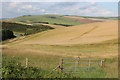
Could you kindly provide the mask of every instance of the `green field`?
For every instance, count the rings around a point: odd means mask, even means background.
[[[72,19],[66,18],[62,15],[27,15],[23,16],[11,19],[14,21],[16,21],[28,23],[35,23],[44,22],[48,22],[50,24],[55,24],[53,23],[60,24],[73,25],[79,25],[84,23],[81,23],[77,22],[77,19]]]

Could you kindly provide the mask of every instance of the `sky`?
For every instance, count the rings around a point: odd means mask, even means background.
[[[118,2],[2,2],[2,18],[12,18],[25,15],[45,15],[49,14],[64,15],[71,15],[88,16],[103,16],[105,17],[116,16],[114,17],[118,16]]]

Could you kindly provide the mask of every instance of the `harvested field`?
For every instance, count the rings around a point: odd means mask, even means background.
[[[77,19],[77,22],[84,23],[90,23],[99,22],[103,22],[108,20],[100,19],[90,19],[79,17],[66,16],[63,16],[69,18]]]
[[[93,23],[77,26],[69,27],[65,27],[57,29],[46,31],[32,35],[29,37],[25,39],[19,41],[19,40],[14,43],[18,42],[16,43],[20,44],[37,44],[52,45],[66,45],[81,44],[91,44],[98,43],[109,40],[117,39],[118,37],[118,27],[117,23],[119,22],[115,21],[111,21],[109,22],[110,21],[106,22]]]

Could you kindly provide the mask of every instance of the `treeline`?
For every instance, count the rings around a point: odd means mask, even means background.
[[[2,22],[2,29],[9,30],[14,32],[18,32],[23,33],[26,35],[35,33],[43,31],[50,29],[55,29],[51,27],[46,25],[28,25],[15,23],[6,22]]]
[[[62,24],[54,23],[54,25],[58,25],[67,26],[65,27],[74,26],[72,25]]]
[[[40,23],[49,24],[49,22],[32,22],[35,23]]]

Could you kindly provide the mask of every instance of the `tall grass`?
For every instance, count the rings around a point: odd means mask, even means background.
[[[3,71],[2,73],[4,78],[12,78],[10,77],[15,78],[116,78],[118,77],[117,70],[115,70],[114,66],[116,66],[112,64],[115,64],[117,62],[117,58],[116,60],[112,59],[106,59],[105,66],[105,68],[97,67],[99,68],[91,68],[90,71],[85,71],[78,73],[66,73],[62,72],[64,73],[59,73],[58,70],[60,69],[58,69],[55,71],[52,70],[58,65],[56,64],[59,64],[59,59],[58,61],[55,57],[51,57],[52,59],[52,60],[47,58],[47,56],[45,61],[44,58],[41,57],[41,59],[39,58],[41,60],[40,63],[39,62],[39,61],[36,63],[41,65],[45,67],[40,67],[39,65],[39,67],[34,64],[38,59],[35,59],[31,58],[31,60],[29,60],[28,68],[25,68],[25,57],[21,56],[22,57],[18,56],[13,56],[3,55],[3,68],[2,66]],[[31,62],[32,60],[36,60],[32,62]],[[47,61],[47,66],[46,63],[46,59]],[[110,67],[109,65],[111,65],[111,69]],[[40,64],[41,63],[42,61],[42,64]],[[111,63],[108,62],[113,62]]]
[[[113,78],[117,78],[118,76],[118,63],[117,52],[118,48],[116,40],[111,40],[113,41],[109,41],[101,43],[95,44],[77,45],[70,45],[66,46],[60,45],[41,45],[37,44],[21,45],[12,45],[12,43],[8,44],[10,45],[6,47],[4,47],[3,52],[3,64],[4,62],[4,61],[8,61],[13,60],[17,62],[21,63],[22,66],[25,66],[25,62],[26,56],[29,60],[29,66],[36,67],[41,69],[47,73],[43,77],[47,77],[49,76],[45,76],[46,75],[50,74],[49,78],[50,77],[63,77],[62,75],[63,75],[66,73],[58,74],[58,71],[53,71],[52,74],[49,73],[52,71],[58,64],[59,66],[60,58],[76,58],[73,56],[80,56],[81,58],[85,58],[90,59],[88,58],[95,59],[104,59],[105,61],[105,68],[103,69],[99,69],[88,72],[77,74],[68,74],[64,76],[64,77],[68,76],[75,77],[88,78],[96,77]],[[73,75],[75,76],[70,76]],[[101,76],[98,76],[99,75]]]

